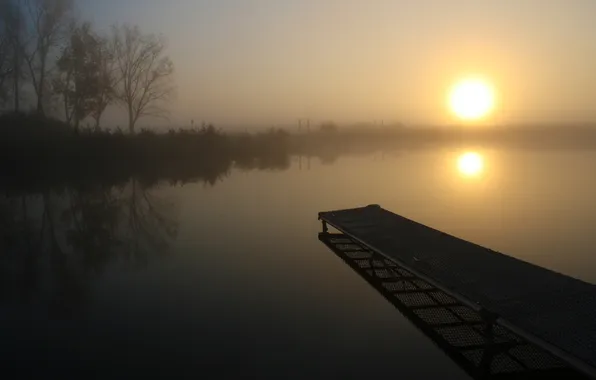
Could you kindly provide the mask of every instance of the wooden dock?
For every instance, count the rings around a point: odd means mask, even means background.
[[[326,235],[329,224],[357,244],[406,270],[418,279],[447,295],[457,302],[482,315],[496,325],[505,329],[566,363],[569,367],[596,379],[596,286],[531,264],[482,247],[423,225],[373,205],[365,207],[319,213],[319,218],[323,223],[323,231]]]

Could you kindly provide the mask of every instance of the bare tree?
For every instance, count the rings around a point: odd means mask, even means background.
[[[98,66],[96,89],[91,115],[95,121],[95,129],[99,129],[102,115],[106,109],[114,100],[115,95],[116,77],[115,54],[108,40],[101,38],[97,39],[98,44],[96,54],[96,58]]]
[[[142,34],[138,27],[125,26],[113,26],[113,43],[118,79],[118,84],[115,97],[126,107],[129,118],[129,132],[134,134],[137,121],[143,116],[160,117],[168,116],[165,104],[171,97],[174,91],[173,80],[173,64],[169,57],[164,55],[166,47],[164,40],[152,34]]]
[[[3,104],[7,99],[9,90],[8,86],[9,78],[13,73],[13,68],[10,56],[12,52],[10,48],[10,40],[5,28],[1,28],[0,31],[0,104]]]
[[[29,36],[29,40],[23,44],[23,50],[30,76],[37,98],[37,110],[40,114],[44,114],[44,102],[46,94],[45,92],[49,85],[48,80],[51,67],[48,58],[52,50],[58,47],[63,40],[64,33],[69,24],[69,17],[72,10],[73,0],[23,0],[26,4],[26,8],[28,16],[27,24],[30,29]]]
[[[69,41],[57,62],[57,74],[53,80],[53,86],[54,92],[62,96],[66,120],[74,126],[75,131],[78,131],[80,122],[92,113],[97,95],[99,90],[98,86],[100,71],[99,61],[100,47],[99,38],[92,32],[90,23],[84,23],[80,25],[73,24],[70,31]]]
[[[8,100],[8,95],[12,92],[14,99],[14,108],[15,112],[19,112],[20,88],[20,82],[23,77],[22,72],[23,58],[21,42],[23,31],[23,27],[21,10],[15,0],[2,0],[0,3],[0,95],[4,101]]]

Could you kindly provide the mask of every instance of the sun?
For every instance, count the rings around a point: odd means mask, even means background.
[[[486,116],[494,109],[495,103],[494,91],[491,85],[482,79],[469,78],[461,81],[454,85],[449,95],[449,105],[452,112],[458,117],[464,120],[477,120]]]
[[[480,174],[483,170],[484,166],[484,162],[482,157],[480,154],[473,152],[467,152],[458,157],[458,168],[461,173],[466,176],[475,176]]]

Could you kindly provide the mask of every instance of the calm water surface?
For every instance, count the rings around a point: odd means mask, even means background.
[[[19,379],[32,375],[54,377],[69,375],[106,378],[152,376],[202,378],[368,378],[389,375],[409,379],[466,378],[465,374],[407,320],[317,239],[319,211],[375,204],[441,230],[534,263],[596,283],[596,201],[596,151],[553,151],[531,152],[472,149],[407,152],[341,157],[333,162],[293,158],[284,170],[232,170],[214,184],[201,183],[145,185],[138,179],[120,187],[102,186],[56,189],[50,192],[11,192],[0,197],[1,248],[0,263],[0,360],[4,370],[19,370]]]

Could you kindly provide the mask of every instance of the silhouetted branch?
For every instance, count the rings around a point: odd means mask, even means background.
[[[45,90],[49,87],[48,80],[50,72],[51,64],[48,60],[50,52],[59,45],[63,36],[63,32],[68,24],[68,18],[72,8],[72,0],[24,0],[29,18],[26,24],[30,26],[29,34],[31,37],[30,41],[22,44],[22,48],[34,89],[37,96],[37,112],[43,115],[44,111]]]
[[[164,40],[153,35],[143,35],[138,27],[124,26],[113,26],[113,49],[115,56],[117,71],[119,77],[115,93],[117,98],[126,108],[129,118],[129,130],[132,135],[135,131],[135,127],[138,120],[144,116],[164,117],[168,114],[165,104],[172,97],[174,90],[172,82],[173,64],[169,57],[164,56],[166,46]]]

